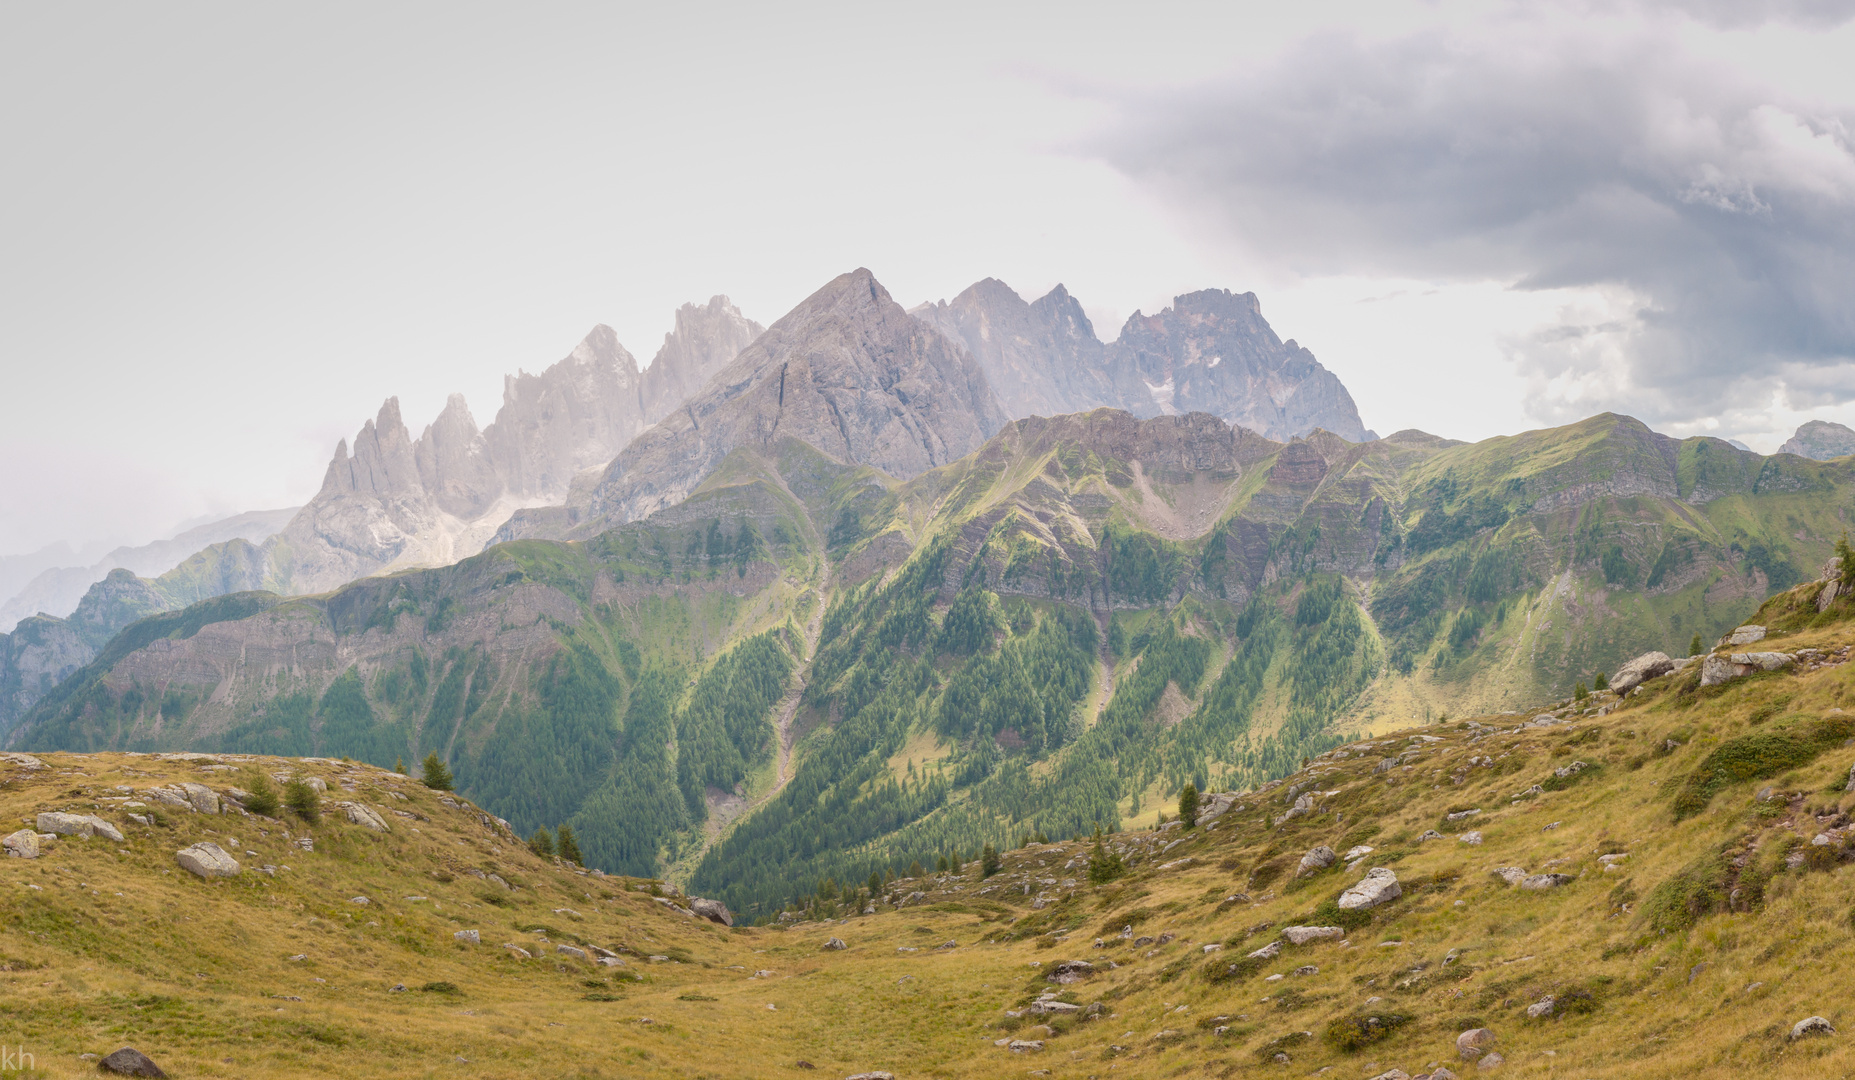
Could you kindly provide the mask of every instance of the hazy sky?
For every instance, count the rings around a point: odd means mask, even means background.
[[[395,393],[416,433],[457,390],[483,425],[495,416],[504,372],[545,368],[599,321],[648,362],[680,303],[723,293],[767,323],[838,272],[868,265],[903,304],[946,297],[989,275],[1032,297],[1063,281],[1110,339],[1128,314],[1204,286],[1257,291],[1269,321],[1343,377],[1369,426],[1476,438],[1617,409],[1677,436],[1709,431],[1770,451],[1804,418],[1855,419],[1855,2],[1536,3],[783,5],[61,5],[0,1],[0,555],[53,542],[144,542],[197,515],[299,503],[315,492],[333,446]]]

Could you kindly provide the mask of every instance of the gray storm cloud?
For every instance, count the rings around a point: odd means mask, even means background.
[[[1780,401],[1793,408],[1855,401],[1855,115],[1843,108],[1792,101],[1725,68],[1683,56],[1668,39],[1641,34],[1622,41],[1556,33],[1470,40],[1440,31],[1380,44],[1336,36],[1310,40],[1270,64],[1229,82],[1125,102],[1123,118],[1093,147],[1108,163],[1214,223],[1251,251],[1283,267],[1307,274],[1354,273],[1511,282],[1520,289],[1585,287],[1612,298],[1608,309],[1506,344],[1533,389],[1529,410],[1547,420],[1614,407],[1660,423],[1699,422]],[[1831,5],[1793,4],[1795,17],[1832,20]]]

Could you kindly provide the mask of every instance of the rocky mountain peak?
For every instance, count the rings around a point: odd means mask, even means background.
[[[1817,420],[1806,422],[1779,448],[1778,453],[1791,454],[1816,460],[1826,460],[1855,453],[1855,430],[1838,423]]]
[[[735,358],[748,345],[766,329],[743,315],[726,295],[715,295],[705,305],[685,304],[676,311],[674,331],[666,334],[662,346],[640,379],[640,396],[644,426],[652,425],[699,391],[710,378]]]

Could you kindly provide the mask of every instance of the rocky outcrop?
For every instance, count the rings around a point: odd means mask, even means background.
[[[1364,879],[1341,894],[1337,902],[1338,907],[1343,910],[1369,909],[1391,901],[1401,896],[1401,887],[1393,871],[1382,866],[1368,871]]]
[[[723,902],[693,896],[689,900],[689,909],[698,915],[722,926],[733,926],[733,915]]]
[[[1178,296],[1171,306],[1150,317],[1136,311],[1112,344],[1101,344],[1079,303],[1061,286],[1029,305],[1003,282],[986,278],[952,300],[921,305],[910,312],[965,346],[979,362],[1010,416],[1055,415],[1105,406],[1125,409],[1140,417],[1203,411],[1281,442],[1323,428],[1355,443],[1377,438],[1362,426],[1354,402],[1341,381],[1294,341],[1283,342],[1262,317],[1257,296],[1212,289]]]
[[[201,842],[175,852],[177,863],[184,869],[203,879],[235,876],[240,873],[241,867],[234,858],[216,844],[209,842]]]
[[[1629,693],[1646,680],[1666,674],[1675,669],[1675,662],[1666,654],[1659,651],[1652,651],[1637,656],[1619,668],[1609,681],[1609,688],[1620,695]]]
[[[840,462],[868,465],[905,479],[973,452],[1006,421],[979,365],[946,337],[906,314],[868,270],[860,269],[833,280],[776,323],[707,384],[699,395],[623,449],[585,499],[570,499],[566,515],[516,515],[497,536],[502,539],[539,535],[587,536],[682,502],[736,448],[770,452],[781,439],[796,439]]]
[[[1709,655],[1702,660],[1700,685],[1704,687],[1717,685],[1763,671],[1776,671],[1795,663],[1795,656],[1779,652],[1742,652],[1738,653],[1717,653]]]
[[[1800,426],[1789,440],[1780,446],[1777,452],[1781,454],[1791,454],[1815,460],[1827,460],[1855,453],[1855,430],[1838,423],[1823,421],[1809,421]]]
[[[80,837],[100,836],[116,842],[123,842],[124,836],[115,825],[97,816],[57,812],[46,812],[37,814],[36,825],[40,834]]]

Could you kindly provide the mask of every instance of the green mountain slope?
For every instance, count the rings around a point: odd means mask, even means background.
[[[786,440],[772,457],[738,450],[684,503],[589,541],[507,543],[453,567],[366,580],[324,597],[204,607],[129,628],[109,652],[39,705],[13,742],[48,749],[203,749],[355,756],[382,765],[436,751],[456,768],[462,788],[525,830],[570,820],[597,865],[639,874],[668,873],[763,917],[828,878],[845,883],[1040,833],[1057,838],[1148,822],[1183,783],[1237,790],[1288,774],[1305,759],[1376,731],[1554,698],[1649,647],[1678,654],[1736,624],[1768,590],[1808,578],[1841,534],[1855,463],[1760,457],[1705,438],[1676,443],[1618,415],[1466,446],[1411,431],[1359,445],[1322,433],[1281,445],[1200,414],[1147,420],[1104,411],[1011,423],[977,453],[903,483]]]

